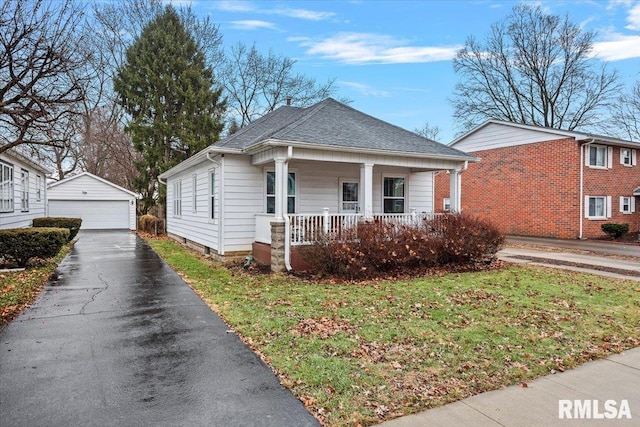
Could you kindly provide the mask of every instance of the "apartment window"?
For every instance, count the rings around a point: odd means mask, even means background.
[[[443,201],[443,210],[444,212],[448,212],[451,210],[450,199],[451,198],[444,198]]]
[[[611,216],[610,211],[611,202],[610,201],[610,197],[602,196],[586,196],[585,201],[586,213],[586,217],[590,219],[605,219]]]
[[[0,212],[13,212],[14,208],[14,190],[13,171],[13,167],[11,164],[0,162]]]
[[[182,184],[181,180],[180,180],[173,183],[173,217],[181,217],[182,199]]]
[[[383,186],[383,209],[384,213],[405,213],[405,178],[401,177],[384,177]]]
[[[197,176],[195,173],[192,177],[192,211],[193,213],[197,213]]]
[[[610,162],[611,151],[610,147],[594,145],[590,145],[589,147],[587,159],[587,165],[591,167],[600,168],[604,168],[611,167]]]
[[[358,200],[359,194],[359,182],[341,181],[340,196],[341,197],[340,204],[340,211],[343,213],[357,213],[359,210],[359,204]]]
[[[634,212],[635,212],[635,198],[633,197],[621,196],[620,199],[620,212],[626,214],[630,214]]]
[[[271,214],[275,213],[275,190],[276,186],[275,179],[275,172],[269,171],[266,175],[267,182],[266,185],[266,195],[267,213]],[[287,213],[291,214],[295,213],[296,197],[296,180],[295,173],[289,171],[288,175],[287,186]]]
[[[36,175],[36,200],[37,202],[41,202],[42,200],[42,178],[40,175]]]
[[[635,166],[636,164],[636,149],[622,148],[620,150],[620,162],[622,165],[629,166]]]
[[[211,170],[209,173],[209,217],[211,220],[215,219],[215,171]]]
[[[21,172],[21,212],[29,212],[29,172],[23,169]]]

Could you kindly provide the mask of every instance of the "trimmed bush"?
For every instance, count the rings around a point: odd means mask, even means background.
[[[68,241],[70,241],[76,236],[80,229],[82,221],[82,219],[78,218],[50,217],[43,217],[39,218],[33,219],[33,227],[44,227],[63,228],[67,228],[70,232]]]
[[[607,223],[601,225],[601,230],[610,236],[615,239],[617,239],[621,237],[625,234],[629,232],[629,224],[625,223]]]
[[[432,220],[427,220],[417,225],[407,225],[388,223],[369,222],[358,225],[357,229],[341,231],[341,240],[323,239],[312,245],[300,248],[301,254],[317,273],[351,279],[377,277],[418,268],[427,268],[446,265],[469,267],[492,262],[504,243],[504,237],[493,224],[467,215],[461,214],[440,216]]]
[[[139,217],[138,224],[139,229],[150,234],[158,235],[159,234],[164,234],[164,220],[150,214],[146,214]]]
[[[0,258],[14,262],[20,267],[24,267],[29,259],[37,257],[40,258],[49,258],[54,256],[59,252],[63,245],[69,241],[70,230],[66,228],[53,228],[40,227],[36,228],[28,228],[0,230]]]

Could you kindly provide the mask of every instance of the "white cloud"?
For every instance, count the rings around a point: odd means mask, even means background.
[[[241,1],[217,1],[214,7],[220,10],[232,12],[251,12],[255,11],[255,9],[250,2]]]
[[[255,7],[252,3],[244,1],[219,1],[214,4],[216,9],[228,12],[252,13],[274,15],[280,15],[299,19],[317,21],[324,20],[335,16],[334,12],[314,11],[305,9],[289,8],[276,8],[272,9],[264,8],[263,9]]]
[[[628,24],[625,28],[632,30],[640,30],[640,2],[633,7],[629,10],[629,12],[627,19]]]
[[[275,24],[270,22],[258,20],[242,20],[238,21],[231,21],[231,24],[234,29],[245,30],[270,29],[276,29]]]
[[[406,42],[394,38],[390,36],[367,33],[341,33],[320,41],[308,39],[301,41],[301,45],[307,48],[306,54],[319,55],[326,58],[335,59],[348,64],[381,63],[422,63],[449,60],[456,56],[456,52],[463,46],[459,45],[440,47],[416,46],[406,46]]]
[[[285,16],[307,20],[311,20],[316,21],[324,20],[335,16],[335,13],[331,12],[320,12],[302,9],[277,9],[270,11],[265,11],[265,13],[284,15]]]
[[[362,83],[346,81],[340,81],[336,83],[341,86],[345,86],[355,90],[361,94],[365,96],[384,97],[388,97],[392,95],[389,92],[381,90],[376,89],[368,85]]]
[[[610,34],[607,40],[594,43],[593,55],[607,61],[614,61],[635,58],[640,58],[640,35],[634,35]]]

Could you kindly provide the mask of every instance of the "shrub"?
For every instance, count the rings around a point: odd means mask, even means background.
[[[156,235],[160,234],[164,234],[164,220],[150,214],[146,214],[139,217],[139,229],[145,232]]]
[[[621,237],[625,234],[629,232],[629,224],[625,223],[607,223],[601,225],[601,230],[610,236],[615,239],[617,239]]]
[[[66,228],[53,228],[40,227],[36,228],[29,228],[0,230],[0,257],[6,260],[15,262],[17,266],[22,267],[26,265],[28,260],[35,257],[42,258],[49,258],[54,256],[59,252],[63,245],[69,241],[70,230]]]
[[[337,276],[349,279],[373,277],[385,274],[400,272],[407,269],[426,268],[442,265],[452,264],[467,266],[493,261],[504,242],[504,236],[490,223],[465,215],[446,215],[414,225],[374,222],[363,223],[346,233],[342,231],[341,240],[321,239],[313,245],[300,248],[301,254],[317,273]]]
[[[50,217],[39,218],[33,219],[33,227],[46,227],[63,228],[67,228],[70,232],[69,236],[68,241],[71,241],[76,236],[80,229],[82,221],[82,219],[78,218]]]

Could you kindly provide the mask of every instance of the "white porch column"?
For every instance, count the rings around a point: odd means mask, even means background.
[[[461,173],[458,169],[449,170],[450,176],[450,211],[454,213],[461,211]]]
[[[359,197],[361,208],[361,212],[363,215],[364,219],[369,220],[373,218],[373,163],[365,163],[360,165],[360,186]]]
[[[288,166],[284,158],[274,158],[275,168],[275,220],[282,220],[287,211],[287,190]]]

